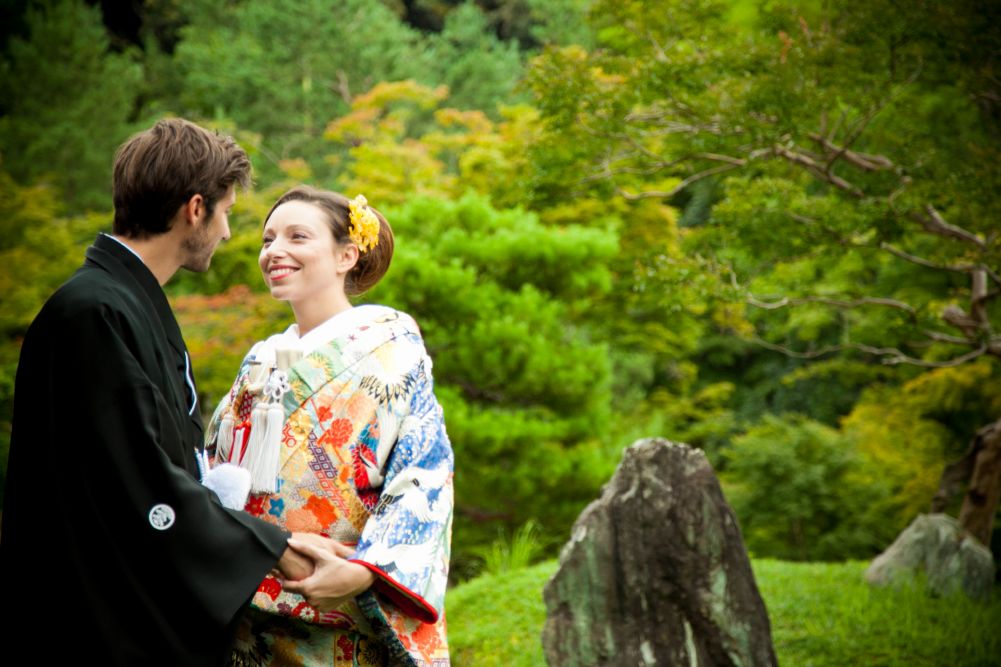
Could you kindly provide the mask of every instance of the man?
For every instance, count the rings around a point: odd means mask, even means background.
[[[213,665],[226,660],[234,619],[266,574],[277,565],[290,579],[307,575],[313,564],[287,549],[287,532],[225,507],[197,479],[196,448],[201,448],[203,429],[189,356],[161,286],[180,268],[205,272],[218,243],[229,237],[228,214],[235,200],[235,187],[249,184],[250,161],[235,141],[174,118],[133,137],[119,150],[114,167],[114,236],[101,235],[87,251],[84,266],[48,300],[26,334],[16,377],[12,437],[0,549],[4,590],[4,638],[40,664],[87,657],[103,665]]]

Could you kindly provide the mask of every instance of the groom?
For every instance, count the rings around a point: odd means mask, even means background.
[[[6,644],[42,663],[90,658],[107,665],[220,665],[228,656],[234,620],[266,574],[276,566],[291,580],[311,573],[312,563],[287,548],[288,534],[277,527],[223,507],[214,494],[199,484],[195,450],[203,444],[202,421],[188,353],[162,287],[179,268],[205,272],[217,245],[229,237],[228,217],[238,186],[248,186],[251,166],[245,152],[232,140],[180,119],[169,119],[131,138],[117,153],[114,168],[114,234],[100,235],[87,251],[84,265],[46,303],[24,337],[15,385],[14,414],[0,550],[0,575],[3,579]]]

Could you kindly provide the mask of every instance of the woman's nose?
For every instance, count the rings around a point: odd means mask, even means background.
[[[279,238],[275,238],[270,242],[265,250],[265,255],[270,258],[280,256],[284,253],[284,246],[282,240]]]

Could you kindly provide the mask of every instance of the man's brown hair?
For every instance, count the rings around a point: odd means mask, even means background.
[[[130,138],[117,152],[113,171],[114,233],[131,238],[144,238],[167,232],[180,207],[196,194],[203,196],[208,217],[212,216],[217,203],[233,185],[248,187],[251,179],[251,165],[246,152],[229,136],[209,131],[184,119],[172,118],[159,121],[153,127]]]

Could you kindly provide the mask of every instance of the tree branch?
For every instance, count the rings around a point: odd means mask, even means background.
[[[885,242],[881,242],[878,248],[886,251],[900,258],[905,260],[927,268],[963,273],[970,273],[980,268],[976,265],[941,265],[903,251]],[[874,246],[865,246],[869,248]]]
[[[819,303],[842,308],[854,308],[861,305],[878,305],[903,310],[913,317],[917,314],[915,308],[906,303],[894,299],[877,297],[864,297],[848,300],[817,296],[799,297],[784,297],[778,301],[772,302],[762,301],[749,294],[747,298],[748,303],[757,307],[770,310],[807,303]]]
[[[833,164],[838,158],[843,158],[851,164],[866,171],[892,170],[896,165],[888,158],[881,155],[876,155],[853,151],[846,146],[838,147],[819,133],[811,133],[809,137],[820,145],[828,152],[829,164]]]
[[[971,339],[955,336],[932,330],[925,329],[920,332],[933,341],[961,345],[971,345],[975,343]]]
[[[942,237],[965,241],[973,244],[982,250],[986,249],[986,242],[977,235],[964,229],[946,222],[931,204],[925,206],[925,214],[923,215],[917,211],[911,211],[910,217],[920,223],[925,230]]]
[[[906,364],[929,368],[943,368],[959,366],[983,355],[989,351],[988,346],[983,345],[967,353],[945,361],[930,361],[912,357],[896,348],[882,348],[856,343],[848,343],[826,347],[808,352],[799,352],[785,346],[772,343],[756,337],[748,339],[765,348],[780,352],[793,358],[812,359],[835,352],[847,350],[855,350],[882,357],[882,363],[889,365]]]
[[[828,171],[820,165],[812,158],[800,152],[790,150],[780,145],[775,145],[773,149],[774,153],[790,162],[804,167],[819,179],[827,182],[857,198],[864,198],[864,193],[856,186],[842,178]]]

